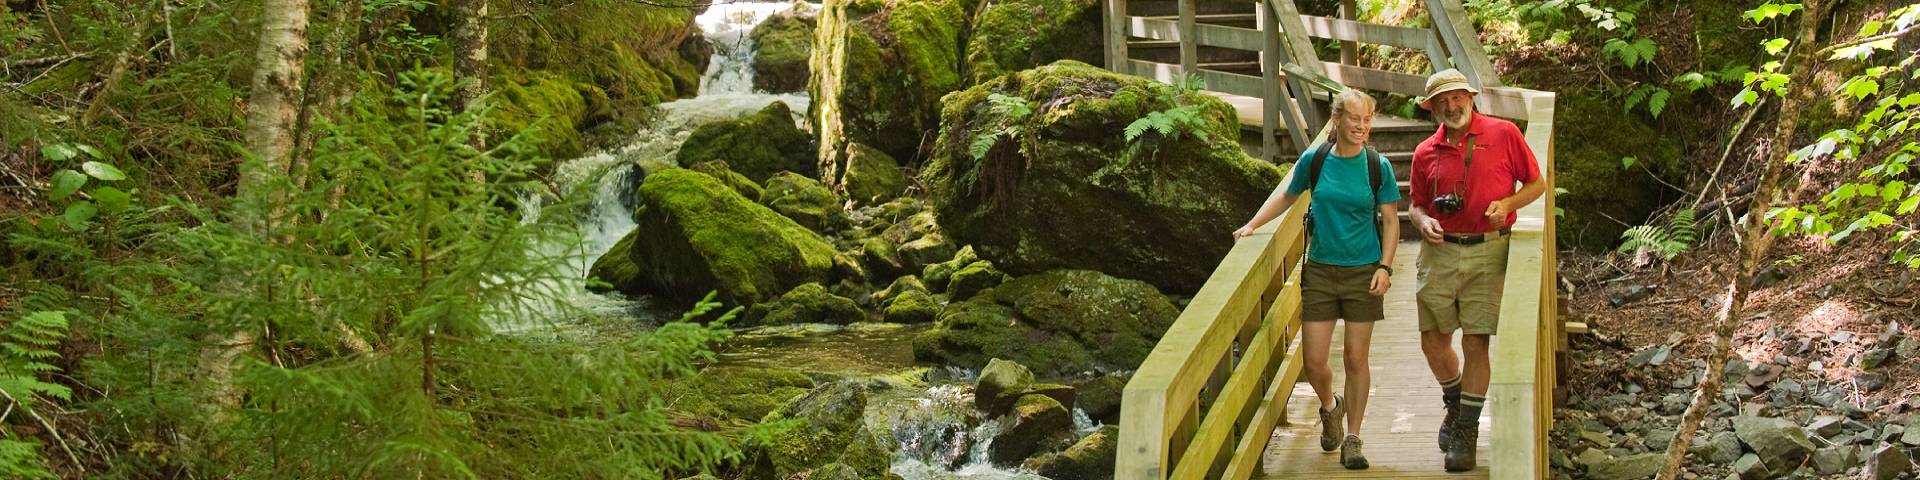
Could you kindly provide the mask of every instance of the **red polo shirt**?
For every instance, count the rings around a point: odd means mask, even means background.
[[[1510,214],[1501,225],[1493,225],[1484,214],[1490,203],[1511,195],[1517,190],[1516,182],[1530,182],[1540,176],[1537,160],[1517,126],[1508,121],[1475,112],[1466,136],[1458,144],[1448,142],[1444,125],[1416,148],[1411,168],[1410,191],[1413,203],[1438,220],[1446,233],[1467,234],[1489,232],[1509,227],[1516,221],[1518,215]],[[1442,214],[1433,207],[1433,198],[1448,193],[1458,193],[1464,198],[1464,209],[1450,215]],[[1474,151],[1469,172],[1463,158],[1468,137],[1473,139]]]

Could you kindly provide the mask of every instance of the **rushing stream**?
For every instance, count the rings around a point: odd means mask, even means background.
[[[726,364],[773,366],[872,379],[892,386],[874,390],[866,414],[868,424],[891,431],[898,453],[891,471],[910,480],[1046,480],[1029,472],[992,466],[986,459],[990,440],[1002,428],[1000,419],[987,419],[974,408],[969,388],[975,372],[949,367],[934,367],[934,373],[913,362],[910,340],[927,327],[886,324],[858,324],[849,326],[803,325],[742,330],[719,360]],[[631,217],[636,205],[632,194],[648,171],[671,166],[680,144],[698,126],[751,114],[776,101],[784,102],[795,112],[806,112],[809,99],[804,93],[756,93],[752,87],[754,46],[749,35],[754,25],[795,5],[791,3],[715,3],[695,19],[715,50],[696,97],[659,104],[644,128],[622,147],[564,162],[556,167],[555,182],[564,190],[590,185],[594,193],[589,211],[578,226],[582,236],[564,245],[551,245],[537,253],[567,258],[566,267],[580,280],[566,285],[543,285],[573,305],[602,316],[650,326],[669,319],[674,305],[652,305],[648,299],[589,293],[583,281],[590,264],[636,227]],[[1075,430],[1082,436],[1098,427],[1075,409]],[[927,377],[942,379],[930,384],[922,379]]]

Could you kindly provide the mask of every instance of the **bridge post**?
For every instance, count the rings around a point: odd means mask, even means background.
[[[1130,23],[1127,13],[1127,0],[1105,0],[1105,31],[1106,39],[1105,44],[1106,66],[1109,71],[1125,74],[1133,74],[1129,67],[1127,42],[1130,28]]]

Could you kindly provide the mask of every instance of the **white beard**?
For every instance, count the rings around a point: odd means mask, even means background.
[[[1442,116],[1443,122],[1449,127],[1453,129],[1465,129],[1469,124],[1472,116],[1466,111],[1462,111],[1459,115],[1449,116]]]

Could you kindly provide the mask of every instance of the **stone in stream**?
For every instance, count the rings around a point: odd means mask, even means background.
[[[700,126],[690,133],[677,152],[676,164],[687,166],[713,160],[726,161],[731,169],[757,182],[764,182],[780,171],[790,171],[806,176],[814,176],[817,169],[814,160],[816,152],[810,135],[796,127],[793,113],[784,102],[775,101],[760,111],[739,119],[715,122]]]
[[[848,324],[864,320],[866,316],[853,300],[830,293],[820,283],[807,283],[794,288],[772,302],[755,304],[749,311],[748,323],[756,325],[786,325],[804,323]]]
[[[1051,454],[1045,454],[1028,459],[1022,463],[1022,467],[1053,480],[1097,480],[1113,478],[1119,432],[1118,426],[1108,425],[1085,437],[1063,452]]]
[[[875,433],[869,431],[864,424],[864,412],[867,402],[866,388],[857,381],[841,381],[817,387],[769,415],[765,421],[793,420],[797,426],[765,439],[749,439],[743,446],[745,457],[742,468],[749,478],[785,478],[833,463],[843,463],[856,468],[861,477],[883,477],[892,456]]]
[[[1010,413],[999,420],[1005,425],[1001,433],[993,437],[989,446],[989,460],[998,465],[1017,465],[1024,459],[1061,440],[1072,441],[1072,416],[1067,407],[1051,397],[1037,394],[1029,394],[1019,397]]]
[[[628,248],[611,250],[606,255],[627,255],[634,268],[634,276],[619,281],[602,277],[623,292],[660,294],[672,299],[697,300],[716,289],[724,300],[737,303],[763,302],[804,283],[833,281],[836,251],[825,239],[787,218],[738,194],[716,178],[686,169],[666,169],[648,175],[639,190],[640,206],[634,217],[637,226],[622,243]]]
[[[918,335],[912,344],[916,359],[971,368],[985,365],[990,358],[1015,360],[1043,376],[1068,376],[1090,371],[1118,371],[1136,368],[1179,313],[1166,298],[1146,282],[1115,278],[1099,272],[1064,270],[1014,278],[972,299],[948,304],[932,329]]]
[[[994,268],[993,264],[989,261],[981,260],[970,264],[953,273],[947,287],[947,292],[954,301],[963,301],[972,297],[984,290],[999,285],[1007,280],[1008,276]]]
[[[942,262],[929,264],[922,270],[921,279],[931,292],[946,292],[955,273],[968,266],[980,261],[972,246],[962,247],[953,254],[952,258]]]
[[[1868,478],[1879,480],[1892,480],[1909,471],[1912,467],[1911,460],[1905,452],[1893,445],[1885,445],[1875,450],[1867,459]]]
[[[763,181],[763,189],[758,201],[779,213],[816,232],[829,233],[845,229],[849,222],[840,198],[819,181],[791,172],[783,171],[772,175]]]
[[[894,297],[886,302],[883,312],[883,317],[886,322],[893,323],[929,323],[935,320],[941,309],[939,300],[923,290],[909,290]]]
[[[719,180],[746,198],[753,199],[760,199],[765,189],[757,182],[739,173],[732,171],[730,166],[725,161],[719,160],[698,163],[687,168],[709,175]]]
[[[1607,460],[1590,466],[1588,470],[1588,478],[1595,480],[1635,480],[1651,478],[1661,470],[1666,464],[1666,455],[1662,453],[1646,453]]]
[[[1782,419],[1762,417],[1744,416],[1734,418],[1735,433],[1738,437],[1765,461],[1768,471],[1788,472],[1804,462],[1812,453],[1814,446],[1801,428]]]
[[[937,143],[920,176],[945,232],[959,243],[972,245],[981,256],[1009,275],[1024,276],[1059,269],[1084,269],[1147,282],[1166,292],[1196,292],[1235,243],[1229,233],[1251,216],[1284,175],[1271,164],[1248,156],[1233,140],[1242,131],[1232,105],[1198,92],[1178,94],[1177,99],[1157,93],[1163,84],[1073,61],[1062,61],[994,79],[945,97]],[[1152,147],[1134,148],[1117,132],[1149,113],[1173,107],[1177,103],[1192,106],[1198,119],[1192,134],[1156,141]],[[1003,138],[979,156],[972,147],[978,139],[1018,124],[1027,133],[1010,141]],[[991,98],[1018,97],[1036,113],[1020,119],[1010,118]]]
[[[1073,406],[1083,411],[1093,420],[1109,425],[1118,424],[1121,398],[1126,382],[1125,378],[1112,375],[1104,375],[1076,386],[1076,400]]]
[[[1019,397],[1026,394],[1034,385],[1034,374],[1020,363],[994,358],[982,369],[976,384],[974,394],[976,408],[993,415],[997,415],[1012,407]]]
[[[814,30],[818,15],[818,8],[806,3],[798,3],[792,8],[773,15],[754,27],[750,35],[755,47],[753,64],[753,89],[770,92],[797,92],[806,90],[809,73],[809,58],[814,37]]]

